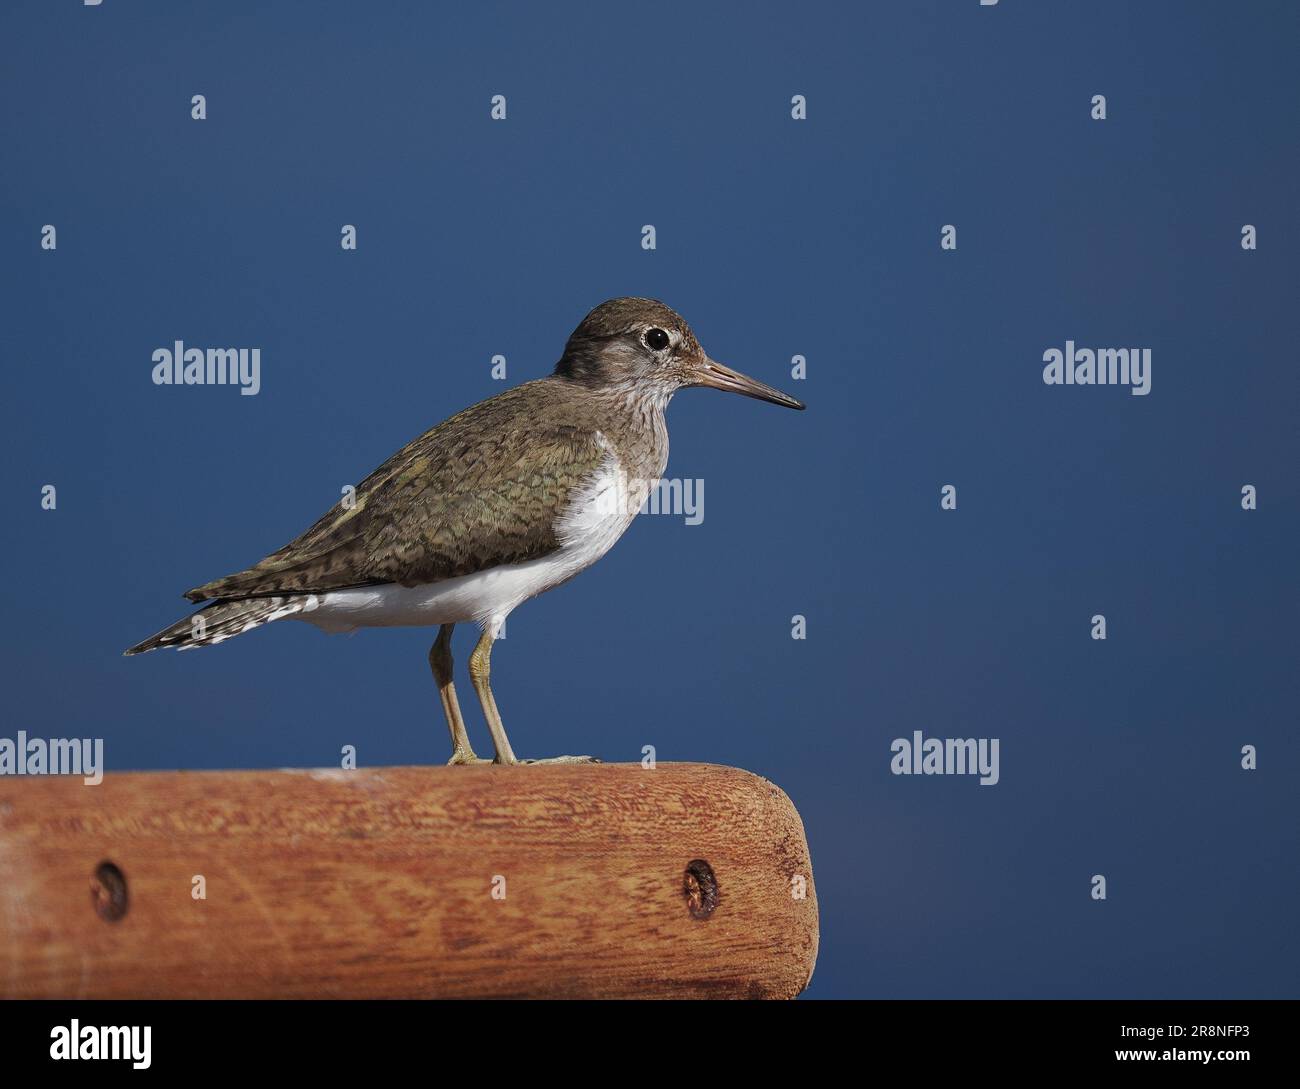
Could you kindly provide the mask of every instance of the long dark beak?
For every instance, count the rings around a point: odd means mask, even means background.
[[[706,358],[699,372],[698,380],[692,384],[737,393],[793,409],[803,410],[805,405],[792,397],[751,377],[747,376],[711,359]]]

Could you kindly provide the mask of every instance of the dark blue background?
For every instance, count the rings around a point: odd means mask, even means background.
[[[513,383],[547,373],[585,310],[610,295],[653,294],[681,310],[712,354],[808,400],[804,415],[709,391],[686,391],[672,404],[670,476],[705,478],[705,523],[645,516],[594,570],[513,615],[493,679],[517,751],[557,752],[722,762],[762,772],[788,791],[805,818],[823,916],[814,996],[1297,996],[1296,538],[1298,11],[1293,3],[911,3],[570,5],[59,3],[30,0],[0,13],[3,438],[8,513],[0,590],[8,735],[104,736],[110,768],[330,765],[353,743],[365,765],[443,761],[448,740],[424,659],[432,633],[408,628],[333,638],[287,623],[206,652],[125,660],[120,650],[185,613],[181,590],[252,562],[294,536],[393,450],[459,408],[497,392],[488,360],[504,353]],[[912,733],[1001,738],[1001,784],[890,775],[890,740]],[[150,353],[178,338],[193,346],[261,346],[263,392],[153,386]],[[1153,392],[1044,386],[1041,354],[1065,342],[1153,348]],[[943,483],[959,486],[959,511],[939,511]],[[489,121],[489,97],[508,95],[509,120]],[[358,252],[339,249],[341,224],[358,225]],[[1241,484],[1259,487],[1259,511],[1240,510]],[[958,251],[939,250],[942,224],[958,226]],[[792,354],[808,357],[808,381],[789,381]],[[1258,252],[1239,248],[1243,223],[1259,227]],[[1109,900],[1089,898],[1091,874],[1108,876]],[[58,251],[38,248],[43,223],[57,225]],[[57,512],[39,509],[43,483],[58,486]],[[1259,771],[1238,766],[1245,743],[1259,746]],[[1094,93],[1108,96],[1109,120],[1089,119]],[[794,93],[808,96],[808,121],[789,119]],[[658,227],[658,251],[639,248],[643,223]],[[194,93],[207,95],[208,120],[189,119]],[[807,641],[789,638],[794,613],[808,616]],[[1089,617],[1101,612],[1110,639],[1089,638]]]

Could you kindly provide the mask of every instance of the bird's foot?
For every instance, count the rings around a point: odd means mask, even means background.
[[[602,762],[597,758],[585,755],[581,756],[564,755],[549,758],[531,759],[526,759],[520,762],[528,765],[541,764],[577,764],[598,763]]]
[[[447,762],[447,766],[470,765],[481,765],[494,763],[491,759],[479,757],[471,750],[456,750]]]

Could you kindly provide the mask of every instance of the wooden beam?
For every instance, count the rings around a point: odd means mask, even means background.
[[[779,787],[746,771],[713,765],[660,763],[653,771],[637,765],[441,767],[109,774],[95,787],[76,777],[0,777],[0,996],[68,998],[465,997],[794,997],[811,978],[818,945],[818,912],[807,843],[798,813]]]

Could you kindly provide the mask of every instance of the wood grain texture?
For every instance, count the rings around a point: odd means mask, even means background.
[[[660,763],[654,771],[635,765],[445,767],[108,774],[97,787],[73,777],[0,778],[0,995],[7,997],[793,997],[808,984],[818,949],[818,911],[808,848],[799,814],[779,787],[746,771],[713,765]],[[686,869],[693,860],[706,860],[717,879],[716,907],[688,903]],[[125,881],[125,903],[106,880],[93,878],[105,861],[120,869]],[[206,901],[191,897],[195,874],[206,879]],[[806,899],[791,894],[797,875],[807,880]],[[496,876],[505,878],[505,899],[491,896]]]

